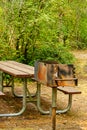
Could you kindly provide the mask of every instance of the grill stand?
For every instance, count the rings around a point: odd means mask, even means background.
[[[58,88],[54,87],[52,89],[52,130],[56,130],[56,106],[57,94],[57,89]]]
[[[52,130],[56,130],[56,107],[57,93],[57,89],[58,88],[54,87],[52,89]],[[37,107],[39,111],[43,114],[50,114],[50,111],[45,111],[40,107],[41,105],[40,94],[41,96],[41,85],[38,81],[37,84]]]
[[[72,103],[72,94],[69,94],[69,98],[67,107],[65,108],[67,109],[61,110],[56,110],[57,96],[57,87],[52,87],[52,110],[50,111],[51,110],[47,111],[44,111],[41,107],[41,101],[40,97],[41,93],[41,85],[38,81],[37,83],[37,107],[39,111],[43,114],[47,114],[46,115],[51,113],[52,115],[52,130],[56,130],[56,114],[59,114],[67,112],[69,110],[70,110]]]

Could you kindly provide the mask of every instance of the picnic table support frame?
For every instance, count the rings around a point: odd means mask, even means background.
[[[62,110],[57,110],[56,112],[57,114],[61,114],[65,113],[70,110],[70,109],[72,105],[72,94],[68,94],[68,104],[66,108]]]
[[[41,112],[42,114],[46,114],[47,115],[47,114],[50,114],[51,112],[49,109],[48,111],[44,110],[41,108],[41,97],[40,96],[41,96],[41,84],[39,82],[37,82],[37,107],[39,111]],[[70,94],[68,95],[68,104],[67,107],[64,109],[63,110],[56,110],[56,114],[62,114],[65,113],[70,110],[72,104],[72,94]],[[53,87],[52,89],[56,89],[56,92],[55,92],[57,96],[57,88],[56,87]],[[52,91],[55,91],[55,90],[52,90]],[[56,100],[57,100],[57,97],[56,97]],[[54,92],[51,92],[54,93]],[[53,94],[54,95],[54,94]],[[53,96],[52,96],[53,97]],[[54,100],[54,99],[53,100]]]
[[[14,79],[13,77],[12,84],[12,93],[14,96],[18,98],[22,98],[24,96],[22,95],[18,95],[15,91]],[[31,94],[28,89],[29,88],[25,88],[27,89],[27,97],[28,97],[32,100],[31,98],[35,97],[37,94],[37,89],[36,92],[33,94]]]
[[[50,111],[46,111],[41,108],[41,96],[40,98],[41,92],[41,85],[38,81],[37,84],[37,107],[39,111],[43,114],[45,114],[45,115],[50,113]]]
[[[15,116],[19,116],[20,115],[25,111],[26,107],[26,102],[27,88],[27,78],[24,78],[23,81],[23,96],[22,109],[17,113],[12,113],[4,114],[0,114],[0,117],[4,117],[3,116],[7,117],[11,116],[9,117]]]

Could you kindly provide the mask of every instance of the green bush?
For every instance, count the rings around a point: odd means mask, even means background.
[[[71,54],[68,48],[63,46],[63,45],[60,44],[55,46],[53,45],[50,46],[48,45],[39,46],[39,48],[36,48],[34,52],[31,56],[32,57],[31,60],[27,60],[29,61],[28,65],[29,64],[33,65],[36,60],[53,60],[58,62],[59,63],[64,63],[69,64],[74,63],[75,59],[72,53]]]

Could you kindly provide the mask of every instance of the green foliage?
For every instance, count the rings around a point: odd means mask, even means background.
[[[9,44],[2,43],[4,44],[0,44],[0,60],[10,60],[14,59],[15,51],[11,49],[11,47],[7,45]]]
[[[45,1],[37,0],[13,0],[9,1],[7,0],[3,0],[1,1],[0,2],[0,48],[2,48],[2,50],[0,50],[0,55],[1,59],[12,59],[28,64],[34,64],[34,61],[38,59],[42,60],[45,59],[52,59],[62,63],[70,63],[74,62],[74,60],[73,56],[70,52],[70,48],[77,48],[81,49],[83,48],[87,48],[87,13],[86,15],[87,10],[86,6],[87,2],[86,0],[82,1],[77,0],[73,1],[59,0],[43,0]]]
[[[68,63],[66,64],[74,63],[75,59],[72,53],[69,52],[69,48],[65,47],[61,44],[57,45],[59,44],[53,45],[55,44],[51,45],[53,44],[49,45],[41,45],[34,50],[34,53],[30,54],[31,58],[30,62],[31,60],[31,62],[28,63],[32,65],[33,63],[34,65],[35,60],[51,60],[58,61],[60,63]]]

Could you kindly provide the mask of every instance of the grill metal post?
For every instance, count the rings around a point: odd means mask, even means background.
[[[4,72],[0,71],[0,91],[3,91],[3,73]]]
[[[52,130],[56,130],[56,106],[57,94],[57,89],[58,88],[54,87],[52,89]]]

